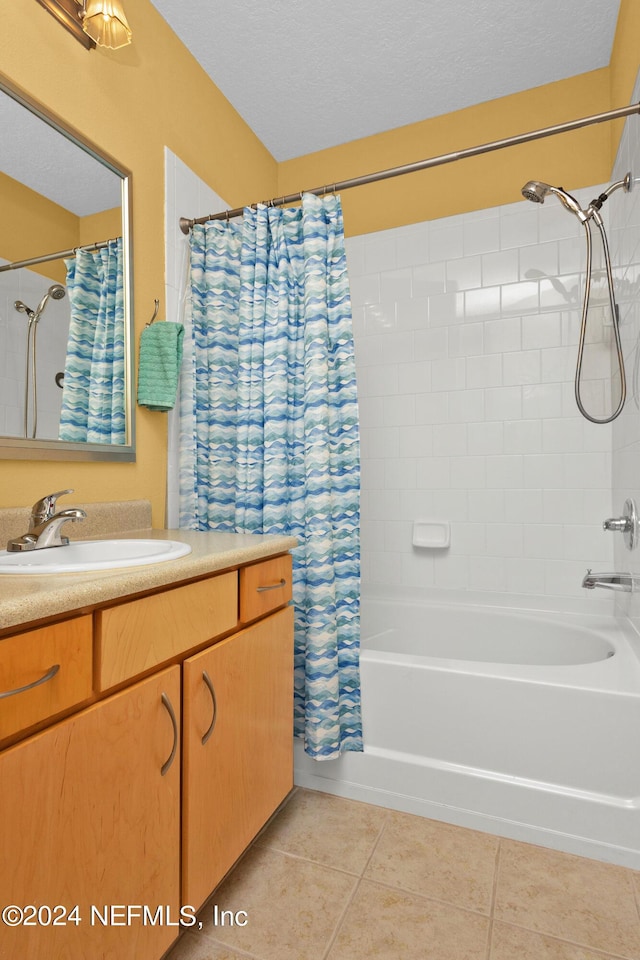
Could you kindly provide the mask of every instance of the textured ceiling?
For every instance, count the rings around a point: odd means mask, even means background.
[[[77,216],[82,216],[121,206],[121,181],[117,175],[14,99],[0,91],[0,171],[45,196]]]
[[[449,112],[605,66],[609,64],[620,0],[322,0],[151,0],[154,6],[277,160],[283,160]]]

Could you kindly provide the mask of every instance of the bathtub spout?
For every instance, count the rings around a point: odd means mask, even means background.
[[[631,592],[633,588],[634,578],[630,573],[592,573],[589,568],[582,582],[582,587],[589,589],[593,589],[597,587],[619,591]]]

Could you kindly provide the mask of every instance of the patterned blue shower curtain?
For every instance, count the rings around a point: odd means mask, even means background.
[[[191,296],[187,312],[181,398],[181,527],[295,536],[293,590],[295,622],[294,733],[304,738],[306,753],[318,759],[334,758],[346,750],[362,750],[359,667],[359,431],[350,302],[340,198],[304,195],[301,208],[246,208],[242,224],[214,221],[193,227],[191,242]]]
[[[66,286],[70,302],[71,316],[64,375],[59,440],[122,444],[126,443],[124,377],[125,365],[124,300],[122,238],[109,241],[107,246],[96,251],[78,250],[75,257],[65,261],[67,272]]]

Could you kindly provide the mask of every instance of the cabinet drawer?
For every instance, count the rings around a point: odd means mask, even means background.
[[[237,623],[238,596],[236,572],[231,572],[165,591],[145,598],[128,602],[96,612],[97,689],[103,690],[146,671],[234,628]]]
[[[30,631],[0,640],[0,740],[87,699],[92,695],[92,618],[88,615]]]
[[[247,623],[289,602],[292,597],[292,556],[288,554],[240,568],[240,622]]]

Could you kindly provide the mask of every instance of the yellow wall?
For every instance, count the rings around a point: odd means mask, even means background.
[[[0,75],[85,136],[132,173],[134,257],[133,269],[136,340],[153,309],[154,298],[164,299],[164,144],[232,203],[244,203],[248,198],[273,196],[277,191],[277,163],[195,62],[147,0],[126,0],[126,12],[135,37],[132,46],[116,51],[88,51],[56,23],[52,16],[33,0],[14,0],[0,4],[0,37],[12,39],[0,45]],[[31,504],[45,492],[74,486],[76,500],[85,502],[146,497],[152,501],[154,525],[164,525],[166,450],[166,416],[141,409],[136,414],[137,460],[134,464],[0,461],[0,506]]]
[[[13,179],[0,173],[0,209],[2,213],[0,220],[0,257],[11,262],[20,261],[28,258],[74,247],[79,243],[79,220],[77,216]],[[63,263],[52,261],[31,268],[48,278],[63,283],[66,271]]]
[[[162,300],[164,280],[163,149],[165,144],[232,206],[342,180],[592,114],[628,103],[640,60],[640,4],[635,0],[622,0],[611,67],[283,163],[275,161],[181,45],[147,0],[127,0],[126,9],[135,36],[132,46],[116,51],[87,51],[32,0],[15,0],[0,7],[0,35],[13,39],[0,50],[0,71],[45,107],[82,132],[133,174],[134,278],[136,329],[138,335],[157,297]],[[609,179],[621,124],[609,123],[343,193],[347,234],[357,234],[519,200],[522,182],[535,177],[573,189]],[[152,501],[155,525],[163,524],[166,462],[166,421],[163,415],[137,411],[137,462],[133,464],[77,464],[0,461],[0,506],[30,503],[47,491],[74,485],[78,501],[147,497]],[[203,211],[185,211],[186,215],[201,215]]]
[[[347,191],[342,194],[346,235],[356,235],[521,200],[520,187],[529,179],[539,179],[573,189],[607,180],[611,170],[610,137],[599,124],[567,133]],[[279,194],[286,195],[307,187],[314,187],[458,151],[611,109],[609,68],[606,68],[500,99],[282,163],[279,169]]]

